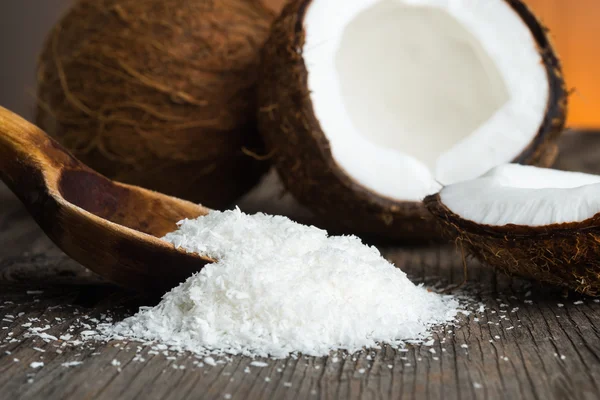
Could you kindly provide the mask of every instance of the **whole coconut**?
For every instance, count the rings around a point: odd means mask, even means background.
[[[85,163],[111,178],[191,200],[216,208],[225,207],[255,184],[267,166],[252,155],[263,150],[256,127],[255,86],[261,48],[268,35],[271,23],[281,9],[282,0],[79,0],[51,31],[42,54],[38,68],[39,90],[38,125],[60,141]]]

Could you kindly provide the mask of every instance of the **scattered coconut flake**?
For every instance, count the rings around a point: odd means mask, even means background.
[[[31,362],[30,365],[30,367],[36,369],[40,368],[44,366],[44,362]]]
[[[111,365],[117,367],[121,365],[121,362],[119,360],[115,359],[114,358],[111,362]]]
[[[69,361],[71,362],[67,362],[60,364],[64,367],[71,367],[78,366],[84,363],[81,361]]]
[[[482,389],[483,387],[483,385],[479,383],[475,382],[474,381],[473,386],[476,389]]]
[[[44,332],[40,332],[42,333],[35,333],[34,335],[39,337],[46,342],[54,341],[58,340],[58,338],[52,335],[48,334]]]
[[[584,304],[584,302],[580,300],[581,301],[576,301],[572,304],[576,305],[580,305]]]
[[[422,340],[430,335],[433,326],[453,321],[459,312],[459,302],[454,296],[443,296],[413,284],[403,272],[384,259],[376,248],[364,245],[358,238],[351,236],[328,236],[324,230],[295,223],[284,217],[261,214],[248,215],[236,210],[222,212],[214,211],[198,219],[180,221],[178,230],[165,236],[165,240],[184,250],[204,255],[217,260],[163,296],[161,303],[155,307],[142,307],[137,314],[105,329],[104,334],[143,340],[157,341],[180,350],[187,350],[200,354],[241,354],[249,356],[281,358],[298,353],[314,356],[325,356],[332,350],[342,349],[352,352],[377,346],[381,342],[400,348],[407,340]]]
[[[268,367],[269,365],[268,363],[259,361],[253,361],[249,364],[252,366],[259,367]]]
[[[216,366],[217,364],[213,357],[205,357],[203,360],[205,364],[212,366]]]
[[[46,325],[43,327],[34,327],[30,329],[31,332],[40,333],[38,332],[43,332],[50,329],[51,327],[50,325]]]

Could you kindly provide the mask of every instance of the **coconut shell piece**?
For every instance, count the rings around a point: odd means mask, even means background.
[[[145,187],[217,208],[225,207],[252,187],[268,167],[267,163],[258,161],[251,154],[263,154],[262,141],[257,131],[255,89],[261,49],[273,20],[282,7],[283,0],[177,0],[79,0],[53,29],[49,35],[39,62],[39,105],[37,123],[88,165],[112,179]]]
[[[422,203],[398,201],[378,195],[359,184],[336,164],[331,152],[330,145],[314,113],[310,92],[307,85],[308,72],[303,58],[303,47],[305,39],[303,20],[312,0],[292,0],[274,24],[271,35],[264,48],[259,91],[259,127],[285,186],[299,202],[317,214],[320,225],[335,231],[409,242],[440,239],[440,232],[435,221]],[[534,139],[513,162],[542,166],[550,166],[556,157],[557,149],[556,141],[564,127],[567,104],[567,95],[559,61],[552,48],[544,28],[526,6],[520,0],[506,0],[527,25],[534,36],[547,71],[550,88],[550,95],[545,117]]]
[[[591,296],[598,296],[600,292],[600,214],[580,223],[557,224],[538,227],[515,225],[496,226],[480,225],[462,218],[447,208],[442,202],[439,194],[428,196],[423,202],[440,223],[441,227],[448,237],[455,240],[459,248],[472,255],[482,262],[509,274],[531,279],[552,285],[564,287]]]

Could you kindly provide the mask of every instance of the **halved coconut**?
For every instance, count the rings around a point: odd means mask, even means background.
[[[574,172],[568,172],[511,164],[497,167],[480,178],[447,186],[438,194],[426,197],[425,203],[428,208],[442,223],[446,231],[468,251],[483,262],[509,273],[534,279],[551,284],[564,286],[589,295],[600,294],[600,176]]]
[[[559,64],[543,27],[520,0],[354,0],[292,0],[274,26],[263,53],[262,81],[259,90],[259,122],[262,134],[275,155],[275,163],[285,185],[299,201],[319,215],[327,226],[354,233],[416,240],[435,236],[435,224],[420,201],[427,195],[436,193],[442,185],[477,177],[496,165],[511,162],[549,166],[557,155],[555,141],[565,125],[566,94]]]

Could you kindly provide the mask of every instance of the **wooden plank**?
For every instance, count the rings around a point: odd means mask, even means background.
[[[112,341],[108,343],[91,342],[77,346],[67,345],[60,335],[75,334],[85,329],[83,322],[111,313],[117,319],[136,310],[137,305],[149,302],[107,284],[63,255],[45,238],[12,195],[0,187],[0,373],[1,398],[194,399],[198,398],[217,399],[255,399],[272,398],[375,399],[398,398],[464,399],[503,398],[510,399],[597,398],[600,387],[600,302],[572,295],[565,299],[562,291],[507,277],[469,259],[469,296],[485,304],[484,312],[463,316],[458,327],[446,327],[436,334],[434,347],[410,346],[405,353],[388,347],[347,358],[337,354],[322,358],[302,357],[268,361],[268,368],[251,367],[249,358],[235,357],[223,364],[198,366],[196,357],[190,354],[153,354],[152,346],[134,342]],[[451,247],[383,249],[383,253],[415,281],[440,288],[458,284],[463,280],[462,255]],[[592,162],[596,138],[567,138],[563,148],[571,150],[559,161],[569,169],[593,169],[600,166]],[[28,322],[38,326],[51,325],[46,333],[59,339],[46,342],[38,337],[25,337]],[[81,360],[81,365],[66,367],[61,364]],[[31,362],[45,362],[38,370],[30,367]],[[585,151],[576,144],[585,143]]]

